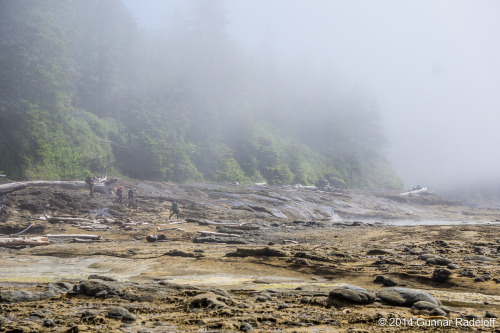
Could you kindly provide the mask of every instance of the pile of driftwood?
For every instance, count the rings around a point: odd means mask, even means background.
[[[78,228],[89,231],[93,231],[108,230],[113,229],[108,225],[116,222],[114,220],[109,218],[95,219],[82,218],[68,217],[53,217],[44,215],[44,219],[52,223],[58,223],[60,222],[77,224]]]
[[[258,230],[260,227],[252,223],[214,222],[209,220],[187,219],[188,220],[176,221],[171,222],[167,225],[174,225],[186,223],[196,223],[202,226],[212,226],[229,228],[231,230],[251,230]],[[203,237],[211,237],[209,236],[217,237],[221,237],[220,242],[225,243],[227,242],[227,238],[241,238],[243,235],[236,233],[208,231],[196,231],[197,235]],[[146,238],[148,242],[160,242],[178,240],[180,240],[184,238],[170,238],[163,234],[158,234],[154,235],[150,235]],[[179,227],[160,227],[156,230],[160,232],[166,231],[181,232],[185,233],[185,230]],[[203,238],[196,237],[194,242],[204,242]],[[211,240],[206,242],[214,242],[213,238]]]
[[[19,246],[38,246],[51,244],[49,238],[71,238],[72,242],[85,243],[99,241],[103,241],[100,235],[81,234],[49,234],[42,236],[19,236],[29,230],[35,223],[31,223],[27,228],[17,233],[9,235],[0,235],[5,237],[0,237],[0,247]],[[56,222],[66,222],[77,223],[79,224],[79,228],[89,230],[100,230],[109,229],[109,226],[101,224],[100,221],[82,218],[64,217],[51,217],[46,215],[41,218],[53,223]]]
[[[212,231],[197,231],[198,236],[194,240],[194,242],[199,243],[229,243],[242,244],[246,243],[241,234],[244,231],[257,230],[261,227],[250,222],[243,223],[227,222],[216,222],[208,220],[203,220],[189,219],[186,221],[197,223],[202,226],[215,226],[219,230],[218,232]]]

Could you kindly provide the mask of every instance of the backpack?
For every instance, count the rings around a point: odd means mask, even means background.
[[[175,203],[173,203],[173,209],[174,211],[178,210],[178,205],[175,201]]]
[[[132,189],[131,188],[128,192],[128,196],[129,198],[133,198],[134,194],[134,190]]]
[[[85,180],[86,183],[89,184],[90,184],[92,179],[91,178],[90,176],[87,176]]]

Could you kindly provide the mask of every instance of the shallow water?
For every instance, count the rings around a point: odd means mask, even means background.
[[[139,274],[148,269],[148,265],[143,262],[139,263],[131,259],[101,256],[97,257],[91,257],[63,258],[52,256],[7,256],[0,259],[0,285],[9,285],[9,283],[36,283],[64,281],[75,281],[87,279],[90,274],[101,274],[122,280]]]
[[[367,222],[365,223],[370,224],[378,225],[397,226],[446,226],[475,225],[500,225],[500,222],[482,221],[457,221],[435,220],[385,220],[387,221]]]

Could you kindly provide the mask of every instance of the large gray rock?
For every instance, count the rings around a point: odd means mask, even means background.
[[[56,293],[52,290],[48,290],[43,292],[38,292],[20,291],[14,290],[12,291],[0,291],[0,302],[5,303],[13,303],[26,302],[43,300],[48,298],[55,297]]]
[[[448,259],[438,255],[432,254],[430,254],[426,253],[428,254],[423,254],[419,256],[419,260],[420,259],[425,261],[427,265],[432,265],[445,266],[451,263],[452,263],[452,261]]]
[[[193,297],[190,302],[190,308],[201,308],[213,310],[224,308],[228,306],[226,303],[230,302],[230,300],[223,296],[218,295],[211,293],[204,293]]]
[[[469,256],[464,259],[466,261],[472,261],[485,262],[489,262],[493,260],[492,258],[482,255],[476,255],[472,256]]]
[[[411,307],[415,303],[419,301],[424,301],[435,304],[439,306],[441,305],[441,302],[436,299],[431,295],[425,292],[419,290],[406,288],[396,287],[391,287],[389,288],[385,288],[377,293],[377,297],[382,301],[391,305],[400,306]]]
[[[329,296],[329,301],[336,301],[344,303],[363,304],[369,304],[375,302],[375,295],[371,292],[367,291],[367,290],[357,286],[347,285],[330,291]]]
[[[118,290],[109,282],[105,282],[98,280],[91,280],[87,281],[84,281],[78,284],[73,287],[73,292],[76,293],[83,294],[88,296],[99,297],[107,297],[114,296],[118,294]]]

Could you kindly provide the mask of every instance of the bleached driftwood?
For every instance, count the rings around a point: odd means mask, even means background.
[[[25,181],[23,182],[15,182],[3,184],[0,184],[0,195],[2,195],[29,187],[59,187],[69,189],[75,189],[88,188],[88,184],[83,181]],[[94,186],[94,191],[107,194],[111,193],[112,190],[110,185],[114,183],[119,179],[114,178],[110,180],[103,183],[96,183]]]
[[[199,233],[203,235],[212,235],[217,236],[234,237],[240,237],[242,236],[237,234],[221,233],[209,231],[196,231]]]
[[[101,236],[97,235],[79,234],[47,234],[49,235],[45,235],[45,237],[52,238],[74,238],[89,239],[100,240],[102,239]]]
[[[74,243],[90,243],[96,241],[93,239],[89,239],[77,238],[73,238],[72,241]]]
[[[187,223],[187,221],[176,221],[178,222],[173,222],[169,223],[170,225],[179,224]]]
[[[53,217],[45,215],[44,215],[46,220],[50,222],[81,222],[96,223],[96,221],[85,218],[80,218],[62,217]]]
[[[185,230],[181,228],[171,227],[162,228],[158,227],[157,230],[158,231],[174,230],[180,231],[184,231]]]
[[[416,194],[420,194],[429,193],[429,191],[427,187],[423,187],[423,188],[416,190],[405,192],[398,195],[403,196],[408,196]]]
[[[103,230],[112,228],[106,225],[85,225],[83,226],[79,226],[78,228],[80,229],[92,231],[90,230]]]
[[[49,245],[50,243],[47,237],[19,237],[15,238],[0,238],[0,246],[10,246],[27,245],[36,246],[45,245]]]

